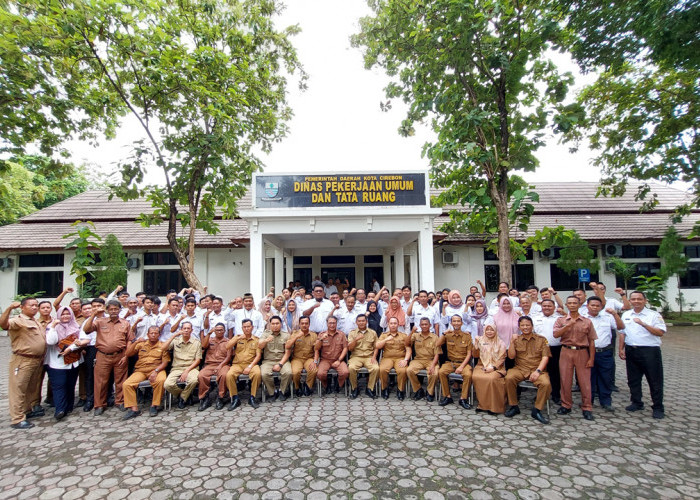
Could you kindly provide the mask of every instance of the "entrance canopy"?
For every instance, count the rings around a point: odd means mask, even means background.
[[[250,235],[250,291],[257,297],[263,296],[268,285],[273,284],[278,292],[290,281],[294,281],[294,260],[304,256],[312,257],[313,274],[321,276],[320,267],[324,256],[355,256],[355,266],[381,266],[384,281],[380,283],[390,288],[410,284],[413,289],[434,289],[433,244],[433,220],[442,210],[430,208],[428,175],[426,171],[412,171],[404,173],[346,173],[330,175],[307,174],[287,175],[257,175],[253,181],[254,191],[253,208],[240,214],[248,223]],[[356,273],[355,287],[370,286],[365,281],[366,273]],[[367,264],[366,256],[382,256],[380,264],[374,260]],[[266,265],[266,258],[270,259],[271,265]]]

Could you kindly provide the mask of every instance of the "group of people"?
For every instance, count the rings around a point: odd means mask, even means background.
[[[410,382],[413,400],[439,401],[439,406],[453,405],[452,390],[461,387],[458,404],[467,411],[472,408],[467,392],[473,383],[479,411],[512,417],[520,413],[517,384],[528,379],[538,390],[531,416],[545,425],[550,422],[542,412],[549,398],[561,405],[556,414],[571,413],[574,377],[580,389],[583,419],[593,420],[593,397],[597,397],[603,410],[613,411],[611,394],[614,388],[616,337],[620,356],[626,363],[631,402],[626,411],[643,410],[641,383],[644,376],[649,384],[654,418],[663,418],[663,372],[660,347],[666,328],[660,314],[647,308],[645,294],[616,289],[619,299],[606,297],[604,284],[591,283],[592,296],[578,289],[563,302],[554,289],[530,287],[520,294],[501,282],[497,296],[487,305],[485,287],[479,280],[464,298],[458,290],[443,290],[433,295],[423,290],[414,294],[408,285],[392,292],[376,284],[372,291],[350,288],[349,283],[313,282],[310,293],[293,283],[276,297],[273,290],[259,301],[249,293],[225,303],[222,297],[189,289],[169,292],[164,302],[142,293],[132,296],[120,286],[107,297],[84,301],[74,297],[66,307],[61,303],[72,290],[68,288],[52,303],[31,298],[14,303],[0,315],[0,327],[9,331],[12,347],[9,388],[11,425],[20,429],[34,426],[28,419],[45,415],[40,395],[45,372],[49,379],[47,399],[54,405],[54,419],[61,420],[77,407],[101,416],[108,407],[116,404],[127,420],[141,415],[136,394],[141,383],[148,381],[153,393],[149,414],[157,416],[165,390],[174,397],[178,409],[185,409],[191,399],[198,400],[200,412],[210,408],[234,410],[243,404],[238,394],[240,382],[251,384],[247,404],[258,409],[257,391],[260,386],[270,401],[286,400],[293,389],[298,397],[313,395],[317,378],[327,393],[341,390],[349,379],[349,397],[359,397],[358,374],[367,373],[366,396],[389,398],[394,385],[397,399],[404,400]],[[374,393],[378,378],[380,394]],[[78,402],[74,398],[78,381]],[[427,379],[425,390],[420,377]]]

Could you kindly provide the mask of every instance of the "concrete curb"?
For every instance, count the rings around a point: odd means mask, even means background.
[[[677,321],[675,322],[669,322],[665,324],[668,326],[700,326],[700,322],[691,322]]]

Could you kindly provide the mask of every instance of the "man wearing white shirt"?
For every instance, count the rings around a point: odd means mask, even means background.
[[[329,315],[335,307],[333,303],[329,300],[324,298],[324,287],[319,285],[314,287],[313,292],[313,298],[302,303],[300,308],[303,316],[308,316],[310,319],[310,330],[318,334],[327,330],[326,321]]]
[[[182,317],[178,298],[171,298],[168,302],[168,309],[166,312],[159,315],[157,325],[159,328],[160,334],[159,341],[164,342],[170,339],[175,330],[172,326],[178,325]],[[193,333],[198,339],[198,334]]]
[[[358,311],[358,313],[365,314],[367,311],[367,300],[366,291],[362,288],[357,289],[355,297],[356,297],[355,307]]]
[[[665,322],[659,313],[646,308],[647,300],[645,294],[639,291],[635,291],[630,294],[629,300],[633,309],[622,314],[622,320],[624,327],[619,336],[619,352],[620,358],[626,361],[627,374],[631,397],[631,404],[626,407],[626,411],[638,411],[643,409],[641,381],[643,375],[649,385],[652,402],[653,417],[657,419],[664,419],[663,392],[663,369],[661,351],[661,338],[666,331]]]
[[[412,291],[410,286],[406,285],[401,288],[402,296],[401,294],[400,303],[403,310],[407,313],[407,311],[412,299]]]
[[[513,296],[509,294],[509,284],[506,282],[500,282],[499,284],[497,297],[492,301],[489,307],[489,311],[491,315],[495,314],[498,310],[499,304],[499,299],[501,294],[505,294],[511,302],[514,308],[519,306],[519,299],[517,296]]]
[[[413,324],[418,325],[423,317],[430,321],[430,332],[440,336],[439,320],[439,316],[433,307],[428,304],[428,293],[424,290],[420,290],[417,297],[414,297],[408,309],[407,314],[410,317]]]
[[[613,374],[615,367],[613,360],[615,345],[613,341],[613,331],[622,329],[624,326],[616,311],[611,307],[603,311],[603,302],[598,296],[592,296],[587,299],[587,306],[588,312],[586,317],[591,320],[596,331],[595,349],[596,353],[594,360],[594,365],[591,371],[591,385],[594,397],[597,392],[601,407],[608,412],[613,412],[612,401]]]
[[[355,306],[355,296],[348,296],[345,301],[345,305],[340,304],[333,309],[330,314],[337,319],[337,330],[342,332],[347,336],[349,335],[350,331],[356,328],[356,317],[361,314]]]
[[[136,318],[132,324],[131,329],[134,342],[142,338],[147,338],[147,331],[152,326],[158,326],[158,315],[153,312],[154,304],[153,296],[146,296],[143,300],[143,311],[137,314]]]
[[[197,313],[197,303],[195,299],[191,298],[186,300],[184,310],[174,324],[171,325],[171,331],[174,333],[178,331],[182,322],[189,322],[192,326],[192,335],[201,340],[201,334],[203,330],[203,317]]]
[[[333,281],[333,279],[328,279],[328,284],[324,287],[325,297],[330,298],[331,294],[334,293],[338,293],[338,290]]]
[[[265,329],[265,322],[261,313],[254,308],[254,299],[251,293],[246,293],[243,297],[243,308],[235,311],[233,316],[235,332],[242,332],[242,322],[245,318],[251,320],[253,327],[252,335],[258,338],[261,337]]]
[[[214,328],[217,324],[222,323],[226,326],[227,338],[233,338],[234,328],[228,318],[229,316],[227,312],[223,310],[223,299],[220,297],[215,297],[212,301],[212,309],[206,312],[203,318],[203,329],[205,334],[208,335],[213,334]]]
[[[389,306],[390,296],[387,287],[382,287],[382,289],[378,292],[376,300],[378,309],[381,315],[384,315]]]
[[[552,399],[555,404],[560,405],[561,403],[560,394],[561,388],[559,368],[559,360],[561,352],[561,338],[554,338],[553,331],[554,325],[557,319],[560,315],[556,313],[556,307],[555,302],[551,299],[543,299],[541,303],[542,314],[532,317],[534,330],[537,334],[546,338],[550,348],[551,358],[547,365],[547,369],[552,387]]]

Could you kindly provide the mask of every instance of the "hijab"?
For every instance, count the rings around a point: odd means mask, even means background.
[[[479,350],[479,359],[484,367],[491,366],[489,365],[498,367],[502,362],[501,358],[504,355],[507,348],[504,343],[500,338],[500,333],[493,319],[489,319],[484,326],[491,326],[496,330],[496,334],[493,339],[489,339],[486,335],[478,338],[476,346]]]
[[[484,325],[488,317],[488,308],[484,299],[480,299],[475,302],[472,312],[470,314],[471,317],[475,322],[477,326],[477,336],[483,336]],[[476,305],[480,303],[483,307],[483,313],[476,313]]]
[[[58,309],[57,316],[60,322],[56,324],[55,329],[58,335],[59,342],[72,335],[79,335],[80,331],[80,326],[77,322],[73,312],[68,306],[64,306]],[[61,320],[63,313],[66,309],[70,314],[70,320],[66,322]]]
[[[513,334],[519,333],[518,321],[519,317],[515,311],[513,306],[510,312],[505,312],[502,307],[505,300],[510,301],[509,297],[505,296],[501,298],[499,305],[499,310],[493,317],[498,335],[508,349]]]
[[[396,318],[399,322],[399,326],[406,326],[406,316],[398,298],[396,296],[392,296],[389,301],[389,305],[385,312],[385,317],[387,324],[390,318]]]
[[[290,333],[294,331],[299,330],[299,320],[301,316],[301,311],[299,306],[295,301],[295,307],[293,312],[288,309],[288,304],[283,308],[285,324],[288,332]],[[291,298],[289,303],[294,302]]]
[[[374,300],[369,300],[371,301],[367,301],[367,311],[368,327],[376,332],[383,331],[380,325],[381,319],[381,315],[379,311],[379,308],[377,304]],[[377,305],[377,310],[374,312],[370,312],[370,307],[371,303]]]

